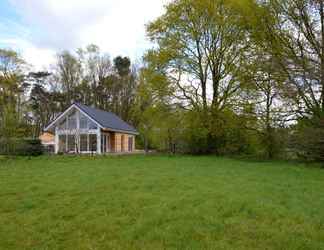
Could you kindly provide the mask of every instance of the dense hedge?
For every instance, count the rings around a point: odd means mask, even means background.
[[[38,156],[43,154],[44,152],[44,148],[39,139],[4,139],[0,140],[0,154],[6,155],[27,156]]]

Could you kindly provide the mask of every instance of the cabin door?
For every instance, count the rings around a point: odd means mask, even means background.
[[[109,152],[109,135],[105,134],[102,134],[101,137],[101,151],[102,153],[106,153]]]

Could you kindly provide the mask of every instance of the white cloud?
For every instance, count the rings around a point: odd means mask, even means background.
[[[59,1],[47,0],[11,0],[11,2],[17,11],[19,13],[26,28],[32,30],[32,40],[37,46],[54,48],[69,49],[75,46],[79,43],[79,32],[85,27],[91,25],[95,25],[98,20],[103,16],[105,9],[109,7],[107,4],[102,4],[106,1],[91,0],[87,1],[63,0]]]
[[[26,40],[22,39],[16,39],[12,38],[12,39],[8,38],[10,39],[2,39],[0,40],[0,44],[4,44],[6,48],[8,48],[13,49],[19,53],[34,70],[45,70],[49,65],[54,63],[55,62],[55,58],[56,52],[53,50],[44,48],[40,48],[36,47],[32,44]]]
[[[19,47],[26,59],[39,67],[52,61],[56,52],[66,49],[73,50],[80,47],[84,47],[90,43],[97,44],[103,51],[115,56],[120,54],[129,56],[134,59],[140,57],[149,44],[145,37],[145,24],[152,20],[163,13],[163,5],[169,0],[118,0],[36,0],[9,0],[21,18],[20,24],[15,26],[16,35],[10,34],[9,38],[0,40],[0,44],[4,44],[4,40],[14,48]],[[7,42],[11,39],[11,44]]]
[[[145,24],[152,20],[161,14],[163,9],[163,1],[157,0],[145,0],[137,1],[121,0],[115,3],[110,10],[109,14],[104,16],[101,21],[95,25],[86,27],[81,33],[81,36],[83,44],[91,43],[93,39],[99,46],[106,51],[110,52],[114,55],[119,54],[125,54],[133,58],[138,57],[149,44],[147,40],[145,40]]]

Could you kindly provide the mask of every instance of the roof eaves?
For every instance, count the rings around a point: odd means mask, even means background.
[[[116,132],[125,133],[130,134],[139,135],[139,132],[136,130],[125,130],[117,129],[109,127],[102,127],[105,129],[110,130]]]

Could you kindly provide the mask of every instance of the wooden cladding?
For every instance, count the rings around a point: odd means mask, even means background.
[[[110,148],[111,152],[115,152],[116,150],[116,144],[115,133],[110,133],[110,138],[109,136],[110,140]]]
[[[134,135],[131,135],[119,133],[111,133],[114,135],[110,136],[110,138],[112,147],[111,148],[113,152],[130,152],[134,151],[135,147]]]

